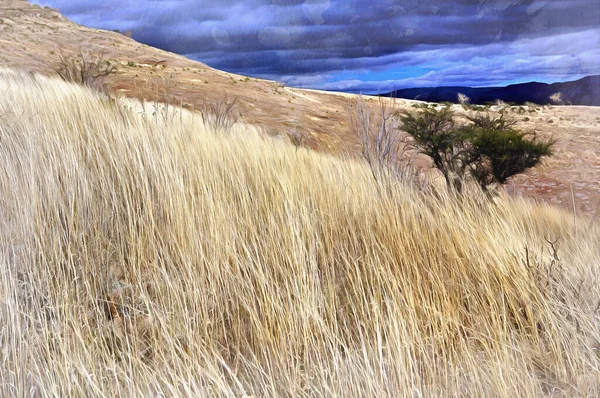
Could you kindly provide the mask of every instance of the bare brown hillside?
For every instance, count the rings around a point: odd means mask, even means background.
[[[0,0],[0,65],[51,75],[60,48],[67,54],[82,50],[101,55],[117,64],[117,72],[107,81],[110,88],[130,97],[163,101],[197,110],[204,101],[220,100],[226,96],[238,97],[240,112],[247,123],[259,125],[272,134],[280,134],[297,129],[307,136],[307,145],[314,149],[338,155],[356,153],[358,148],[357,140],[347,126],[346,107],[354,96],[291,88],[276,82],[255,79],[216,70],[200,62],[144,45],[118,33],[89,28],[72,23],[55,10],[32,5],[24,0]],[[569,208],[575,207],[579,213],[595,214],[600,203],[600,108],[559,106],[527,110],[525,114],[515,114],[522,122],[522,127],[533,130],[544,136],[553,136],[558,139],[555,157],[529,175],[518,178],[508,190]],[[397,100],[395,106],[403,108],[412,106],[412,101]]]

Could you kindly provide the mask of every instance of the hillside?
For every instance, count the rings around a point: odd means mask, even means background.
[[[560,210],[505,196],[493,204],[475,191],[460,200],[416,186],[393,184],[384,189],[375,183],[365,163],[302,150],[241,124],[226,135],[201,123],[199,116],[174,107],[152,114],[131,101],[115,101],[61,81],[0,70],[0,213],[0,396],[138,397],[245,397],[574,396],[597,396],[600,392],[599,323],[599,226]]]
[[[0,0],[0,65],[51,75],[60,48],[68,55],[83,51],[103,55],[117,66],[117,71],[107,82],[110,89],[132,98],[164,101],[192,109],[200,109],[205,101],[212,102],[221,100],[226,96],[239,98],[238,107],[246,123],[259,126],[272,135],[283,135],[296,130],[306,135],[305,145],[324,153],[357,155],[360,151],[358,139],[348,126],[346,107],[356,96],[290,88],[275,82],[253,79],[218,71],[198,62],[141,44],[118,33],[87,28],[71,22],[52,9],[42,9],[23,0]],[[554,136],[557,140],[556,155],[540,167],[514,181],[509,190],[515,194],[534,198],[593,216],[599,208],[600,194],[600,107],[558,106],[554,107],[524,107],[525,113],[520,115],[514,107],[512,113],[520,120],[519,127],[537,132],[542,137]],[[392,105],[398,109],[411,109],[415,101],[395,100]],[[455,106],[458,113],[462,112],[461,107]]]
[[[334,95],[285,87],[277,82],[255,79],[219,71],[181,56],[144,45],[118,33],[88,28],[71,22],[55,10],[32,5],[24,0],[0,0],[0,65],[48,74],[52,74],[52,66],[56,63],[60,48],[67,54],[75,54],[79,51],[102,55],[116,64],[117,71],[108,82],[111,89],[133,98],[144,98],[199,109],[205,99],[221,99],[227,96],[238,97],[240,110],[246,122],[267,127],[274,134],[295,128],[306,129],[310,146],[337,153],[354,150],[355,139],[348,142],[345,108],[348,100],[344,94]]]
[[[524,104],[528,102],[544,105],[561,104],[596,106],[600,106],[600,76],[589,76],[575,81],[549,84],[535,82],[511,85],[504,87],[484,87],[480,88],[462,87],[435,87],[402,89],[383,95],[389,97],[418,100],[429,102],[449,102],[458,103],[458,93],[468,96],[471,104],[479,104],[494,103],[498,100],[511,103]],[[550,97],[557,93],[561,93],[561,101],[552,101]]]

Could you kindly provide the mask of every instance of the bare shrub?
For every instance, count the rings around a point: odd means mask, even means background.
[[[297,123],[296,123],[293,131],[288,131],[287,134],[291,143],[292,143],[296,149],[296,153],[301,147],[305,146],[306,142],[306,134],[302,131],[298,129],[298,127]]]
[[[203,123],[211,127],[216,131],[225,132],[229,132],[235,124],[239,122],[239,115],[237,108],[238,97],[229,98],[227,95],[225,97],[214,102],[209,102],[205,99],[201,105],[200,110]]]
[[[458,101],[461,105],[468,105],[470,102],[470,98],[466,95],[462,93],[458,93],[457,97]]]
[[[503,109],[507,107],[507,103],[504,101],[500,99],[496,99],[493,104],[501,109]]]
[[[367,161],[374,179],[379,182],[386,181],[407,181],[416,177],[418,173],[410,162],[405,161],[405,146],[397,128],[397,121],[388,105],[381,98],[373,110],[367,103],[361,95],[355,102],[347,106],[348,119],[351,129],[360,141],[362,157]]]
[[[72,56],[66,55],[61,48],[58,54],[58,60],[54,66],[54,70],[64,81],[72,82],[91,87],[98,88],[102,84],[102,79],[111,74],[116,70],[114,64],[107,60],[105,60],[103,55],[97,56],[82,51]]]
[[[552,94],[549,98],[552,103],[556,105],[560,105],[564,104],[563,94],[561,92],[557,92],[553,94]]]

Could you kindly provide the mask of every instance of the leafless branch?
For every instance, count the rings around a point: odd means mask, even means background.
[[[229,132],[232,128],[239,120],[239,114],[237,111],[237,107],[238,97],[233,97],[231,100],[227,95],[223,99],[209,103],[205,99],[201,106],[200,111],[204,123],[210,126],[217,131],[225,132]]]
[[[86,52],[81,51],[76,55],[72,56],[66,55],[61,48],[58,55],[58,60],[54,66],[54,70],[63,80],[89,86],[96,87],[103,78],[112,74],[115,70],[114,64],[107,60],[105,60],[103,55],[97,56],[93,56]]]

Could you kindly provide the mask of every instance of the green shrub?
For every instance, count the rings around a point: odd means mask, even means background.
[[[464,131],[457,127],[453,118],[454,114],[449,106],[438,109],[425,109],[417,114],[405,113],[401,115],[402,129],[409,133],[414,140],[414,145],[419,151],[432,159],[436,168],[442,172],[448,188],[461,192],[466,169],[473,161],[472,157],[475,153],[471,147],[468,137],[464,136]]]
[[[543,157],[552,155],[552,148],[555,140],[539,141],[537,135],[521,132],[511,127],[505,129],[490,127],[474,127],[471,134],[473,146],[477,150],[479,157],[474,169],[474,175],[480,185],[484,190],[493,183],[504,184],[512,177],[538,165]]]
[[[521,132],[515,128],[516,121],[507,118],[505,112],[496,117],[488,113],[469,117],[470,124],[458,125],[454,120],[454,115],[448,106],[439,110],[431,109],[424,110],[416,114],[405,113],[401,115],[402,128],[413,138],[415,147],[422,153],[430,157],[436,168],[442,172],[448,187],[460,193],[465,179],[470,176],[486,191],[492,184],[504,184],[512,177],[536,166],[543,158],[552,154],[554,140],[540,141],[535,134]]]

